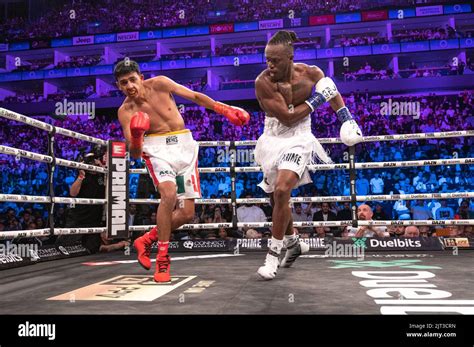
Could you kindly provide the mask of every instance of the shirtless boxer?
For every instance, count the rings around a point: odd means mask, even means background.
[[[258,269],[258,275],[268,280],[275,278],[278,267],[290,267],[299,255],[308,251],[309,246],[299,241],[293,231],[291,213],[289,202],[292,190],[297,187],[312,182],[306,166],[315,162],[316,158],[325,163],[330,163],[331,160],[311,131],[311,122],[310,113],[328,101],[342,123],[340,134],[341,139],[344,144],[351,146],[362,141],[362,132],[352,117],[333,81],[329,78],[317,67],[293,62],[294,54],[293,43],[297,41],[296,33],[280,30],[270,39],[265,49],[267,68],[256,79],[256,97],[261,107],[266,113],[264,132],[258,140],[255,151],[256,162],[263,167],[264,179],[259,185],[270,197],[273,208],[272,220],[273,224],[271,245],[264,265]],[[285,242],[287,250],[285,256],[279,264],[280,253]]]
[[[125,60],[115,64],[114,73],[118,88],[125,94],[126,98],[118,111],[118,118],[122,126],[123,132],[133,158],[143,157],[148,171],[161,198],[157,213],[157,226],[134,241],[134,246],[137,250],[139,263],[147,270],[151,268],[150,251],[153,242],[158,241],[158,250],[154,280],[158,282],[170,282],[170,258],[168,254],[168,247],[171,231],[192,220],[194,216],[194,199],[201,196],[197,164],[199,147],[189,130],[185,128],[184,121],[176,106],[173,94],[180,96],[223,115],[236,126],[244,126],[249,120],[249,114],[242,109],[217,102],[205,95],[191,90],[164,76],[159,76],[145,80],[137,63],[131,60]],[[177,199],[184,199],[184,207],[175,209]]]

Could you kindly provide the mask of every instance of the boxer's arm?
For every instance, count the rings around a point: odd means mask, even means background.
[[[170,93],[178,95],[199,105],[223,115],[231,121],[235,125],[241,126],[247,124],[250,118],[249,114],[244,110],[237,107],[227,105],[216,101],[205,94],[193,91],[187,88],[164,76],[154,77],[153,87],[160,91],[164,90]]]
[[[316,85],[320,80],[324,78],[325,76],[324,72],[319,68],[318,67],[313,65],[314,66],[309,66],[308,71],[310,76],[315,82]],[[329,103],[332,109],[336,112],[340,109],[345,106],[345,104],[341,95],[337,90],[337,95],[330,99]]]
[[[312,111],[310,107],[305,103],[289,108],[282,94],[274,90],[269,82],[260,77],[258,77],[255,82],[256,97],[261,107],[264,111],[277,118],[280,122],[286,126],[291,126],[309,115]]]
[[[195,103],[208,109],[213,110],[216,101],[206,95],[205,94],[193,91],[188,88],[177,83],[171,79],[165,76],[159,76],[153,78],[153,88],[154,90],[163,92],[164,91],[180,96]]]
[[[316,92],[320,91],[324,94],[330,94],[327,98],[332,109],[336,112],[338,120],[341,122],[340,137],[343,143],[348,146],[352,146],[363,141],[362,132],[347,107],[346,107],[342,97],[333,81],[329,79],[323,79],[320,78],[316,84]],[[318,98],[310,101],[316,104],[318,104]],[[331,83],[328,83],[324,80],[327,80]]]
[[[85,177],[85,173],[84,170],[80,170],[77,178],[74,183],[70,186],[69,192],[71,197],[75,197],[79,194],[82,184],[83,181]]]
[[[132,135],[131,136],[130,126],[131,118],[129,117],[127,112],[121,107],[118,111],[118,119],[122,127],[123,134],[127,144],[129,146],[130,154],[132,158],[140,158],[142,153],[142,147],[136,148],[131,145],[131,141]]]

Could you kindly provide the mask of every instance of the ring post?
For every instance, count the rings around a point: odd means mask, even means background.
[[[350,192],[351,201],[352,219],[352,225],[354,228],[358,228],[357,211],[357,206],[356,185],[355,187],[356,181],[355,156],[355,146],[349,146],[349,158]]]
[[[232,231],[237,232],[237,219],[236,204],[237,206],[236,199],[237,199],[236,194],[236,186],[235,188],[236,180],[236,148],[235,141],[231,141],[230,148],[230,167],[231,189],[231,193],[232,215]]]
[[[48,166],[48,174],[49,183],[48,187],[50,199],[51,199],[49,207],[49,219],[50,235],[53,236],[54,234],[55,223],[54,222],[54,204],[55,206],[54,199],[55,195],[54,188],[54,175],[56,167],[56,159],[54,149],[56,128],[54,126],[48,134],[48,155],[52,157],[51,163],[48,163],[47,168]]]

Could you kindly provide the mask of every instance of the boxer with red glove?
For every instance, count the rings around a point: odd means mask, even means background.
[[[159,193],[161,200],[157,211],[156,226],[133,242],[137,251],[139,264],[147,270],[151,268],[150,251],[153,243],[158,242],[158,248],[154,278],[156,282],[167,282],[171,281],[170,266],[171,259],[168,253],[168,248],[171,232],[177,229],[184,224],[192,222],[195,212],[195,199],[201,198],[198,164],[199,144],[194,140],[190,131],[186,127],[182,107],[177,107],[174,96],[180,97],[198,105],[223,115],[235,126],[245,126],[251,117],[243,109],[217,102],[208,96],[185,87],[165,76],[157,76],[145,80],[137,62],[127,59],[116,64],[114,71],[117,86],[126,97],[118,111],[118,117],[125,138],[130,147],[131,158],[143,158],[155,187]],[[176,203],[179,198],[183,204]],[[208,115],[204,112],[203,117]]]

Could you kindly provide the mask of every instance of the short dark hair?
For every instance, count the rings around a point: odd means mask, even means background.
[[[139,66],[137,62],[129,59],[125,59],[120,61],[115,65],[113,73],[116,80],[117,80],[122,76],[131,73],[136,72],[137,74],[141,74]]]
[[[298,39],[295,32],[291,31],[284,30],[280,30],[273,35],[268,42],[268,45],[276,45],[280,44],[284,45],[288,47],[292,50],[294,49],[293,44],[294,42],[298,42]]]

